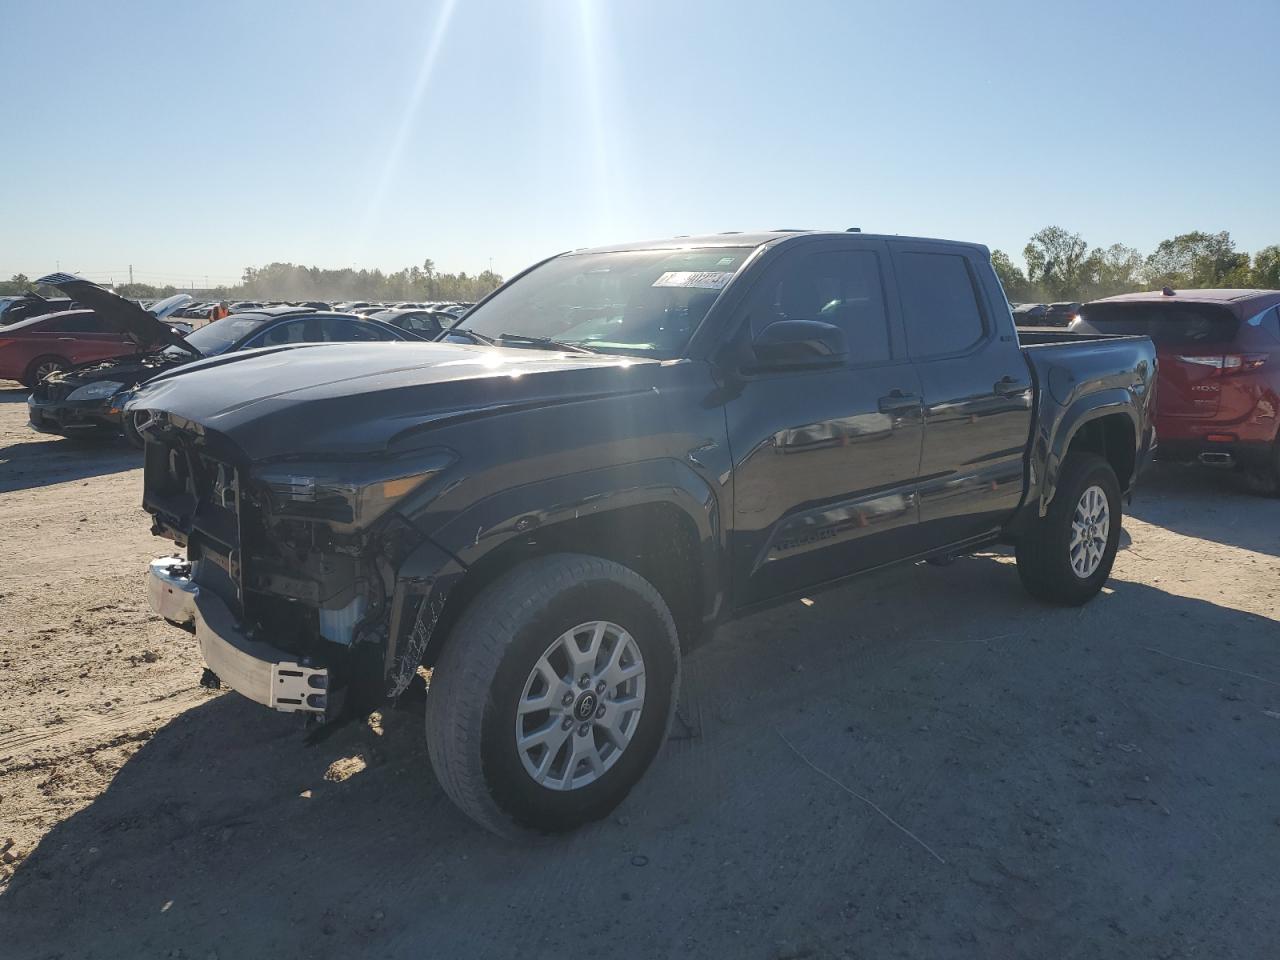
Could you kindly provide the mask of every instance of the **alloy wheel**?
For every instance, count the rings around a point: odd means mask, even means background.
[[[626,630],[610,621],[591,621],[566,630],[548,646],[526,678],[516,712],[515,735],[517,751],[526,772],[538,784],[551,790],[577,790],[597,780],[621,758],[637,729],[645,701],[645,666],[639,645]]]
[[[1101,564],[1105,553],[1109,534],[1109,508],[1106,494],[1100,486],[1092,485],[1083,492],[1077,505],[1072,522],[1069,550],[1071,568],[1078,578],[1087,579],[1095,573]]]

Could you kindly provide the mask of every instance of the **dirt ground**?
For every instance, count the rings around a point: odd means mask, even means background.
[[[476,829],[446,801],[426,762],[420,702],[408,702],[306,747],[300,720],[197,687],[201,667],[190,637],[149,615],[142,588],[146,560],[166,551],[141,513],[139,456],[122,444],[82,447],[27,432],[22,391],[0,389],[0,848],[0,957],[563,957],[899,957],[1210,958],[1275,956],[1280,921],[1280,501],[1250,497],[1224,475],[1161,466],[1144,477],[1109,590],[1080,611],[1041,607],[1022,593],[1010,558],[999,553],[897,569],[733,625],[687,660],[681,717],[665,752],[613,818],[564,839],[517,847]]]

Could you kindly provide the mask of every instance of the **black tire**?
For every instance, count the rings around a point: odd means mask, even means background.
[[[22,383],[30,389],[34,389],[43,377],[55,372],[60,372],[69,368],[70,364],[64,359],[57,356],[47,355],[38,357],[31,361],[23,375]]]
[[[432,673],[426,704],[427,747],[433,768],[445,792],[462,811],[485,828],[506,837],[565,832],[605,816],[621,802],[649,766],[666,739],[678,696],[680,662],[677,635],[669,610],[656,589],[634,571],[605,559],[577,554],[556,554],[533,559],[517,566],[481,591],[462,613]],[[532,667],[557,637],[579,624],[597,620],[613,622],[630,633],[644,658],[645,700],[626,748],[597,780],[575,789],[557,790],[541,785],[525,770],[515,740],[517,706]]]
[[[1090,453],[1071,453],[1064,460],[1056,491],[1045,517],[1036,521],[1034,527],[1021,537],[1016,546],[1017,569],[1024,588],[1034,597],[1045,602],[1075,606],[1084,604],[1100,591],[1110,574],[1119,544],[1122,518],[1121,492],[1114,470],[1104,458]],[[1080,577],[1071,565],[1071,545],[1072,523],[1078,505],[1085,491],[1094,486],[1099,487],[1105,496],[1108,510],[1109,528],[1100,563],[1088,577]]]

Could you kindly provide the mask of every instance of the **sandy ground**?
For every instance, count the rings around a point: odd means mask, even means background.
[[[664,753],[613,818],[565,839],[515,847],[476,829],[446,801],[426,762],[420,703],[406,703],[307,748],[299,720],[197,686],[200,665],[189,637],[150,616],[142,590],[144,563],[165,550],[141,514],[139,456],[122,444],[83,448],[26,432],[22,392],[0,390],[0,843],[0,957],[534,957],[538,956],[798,958],[855,957],[1258,957],[1275,955],[1280,920],[1280,502],[1249,497],[1223,475],[1163,467],[1150,472],[1132,512],[1110,589],[1083,610],[1047,609],[1024,596],[1008,556],[981,554],[946,567],[908,566],[733,625],[687,660],[682,718]]]

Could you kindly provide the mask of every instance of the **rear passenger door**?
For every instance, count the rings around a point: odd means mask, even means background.
[[[977,538],[999,528],[1021,501],[1032,413],[1030,374],[1010,321],[997,315],[997,309],[1007,311],[1002,298],[998,304],[984,281],[990,271],[977,247],[914,241],[890,241],[908,346],[920,378],[924,413],[924,438],[919,487],[921,535],[930,548]]]

